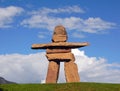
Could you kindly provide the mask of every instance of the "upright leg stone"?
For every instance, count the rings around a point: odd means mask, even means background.
[[[49,61],[48,70],[46,79],[46,83],[57,83],[59,72],[60,62],[54,61]]]
[[[75,61],[74,57],[75,56],[71,57],[74,58],[70,60],[70,61],[64,63],[64,68],[65,72],[66,82],[80,82],[80,78],[78,73],[78,69],[76,63],[73,62]]]

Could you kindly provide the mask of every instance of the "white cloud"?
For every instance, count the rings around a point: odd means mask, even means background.
[[[10,80],[19,83],[36,83],[45,82],[46,75],[47,71],[48,61],[45,56],[45,53],[38,53],[34,54],[25,55],[19,54],[14,54],[0,55],[0,75],[8,80]],[[107,60],[103,58],[89,57],[85,55],[84,51],[80,51],[77,49],[71,51],[75,54],[76,62],[77,63],[80,75],[81,81],[94,82],[107,82],[116,83],[120,83],[120,78],[119,80],[120,72],[120,64],[113,63],[111,64],[107,63]],[[61,64],[60,71],[59,82],[65,82],[64,73],[64,66],[62,62]]]
[[[82,19],[81,17],[77,17],[72,14],[78,13],[77,14],[85,12],[86,11],[82,10],[79,6],[74,6],[72,7],[61,8],[53,9],[47,8],[43,8],[37,11],[34,11],[31,13],[31,17],[27,19],[24,19],[21,24],[22,25],[27,26],[25,27],[36,28],[43,28],[49,30],[53,30],[56,25],[63,25],[69,30],[77,30],[79,32],[96,33],[107,32],[105,31],[112,28],[117,24],[110,22],[106,21],[102,19],[99,17],[94,17],[96,18],[90,17],[89,17],[86,19]],[[60,18],[60,14],[63,14],[61,13],[66,14],[70,16],[61,15],[61,16]]]
[[[51,13],[57,13],[55,14],[60,13],[84,13],[85,11],[81,8],[80,7],[75,5],[76,6],[69,6],[61,8],[53,9],[44,7],[38,10],[39,11],[33,11],[29,13],[36,15],[37,14],[38,16],[38,14],[42,15],[40,14],[45,15],[49,15]]]
[[[41,32],[43,31],[39,32],[39,33],[38,37],[42,39],[45,38],[45,34],[47,37],[47,32]]]
[[[40,10],[28,11],[24,12],[28,15],[28,18],[24,19],[20,24],[26,27],[35,28],[41,28],[45,29],[50,30],[52,31],[56,25],[64,25],[67,29],[68,30],[69,30],[74,31],[73,38],[74,37],[77,37],[82,38],[86,36],[82,34],[82,32],[91,33],[101,33],[105,32],[109,29],[111,29],[117,24],[110,22],[106,21],[102,19],[99,17],[89,17],[85,19],[84,19],[80,17],[79,18],[79,14],[81,14],[85,12],[81,7],[74,5],[76,6],[69,6],[61,8],[48,8],[44,7],[39,9]],[[11,26],[13,22],[15,16],[22,13],[24,10],[23,8],[14,6],[7,6],[9,7],[1,8],[0,9],[0,28],[6,28]],[[45,35],[41,35],[43,36],[38,36],[41,38],[45,37]],[[77,17],[74,15],[77,14]],[[79,33],[79,35],[77,34],[78,33]],[[75,32],[74,30],[76,30]],[[28,14],[29,12],[29,15]]]
[[[10,25],[13,21],[13,17],[21,13],[23,10],[22,8],[13,6],[8,6],[10,7],[0,8],[0,28],[3,28],[10,27]]]
[[[45,53],[36,53],[38,54],[34,54],[24,55],[18,54],[4,55],[0,55],[0,76],[4,77],[9,80],[19,83],[37,83],[35,82],[39,83],[40,81],[45,79],[45,77],[47,70],[47,63],[48,65],[47,61],[48,62],[44,54]]]
[[[78,32],[74,32],[73,34],[72,32],[72,36],[76,38],[85,38],[85,34],[84,36],[83,34]]]
[[[115,23],[108,22],[103,20],[100,18],[99,17],[95,18],[90,17],[89,19],[88,17],[88,19],[84,21],[84,25],[87,27],[82,28],[86,31],[84,32],[95,33],[103,32],[107,29],[109,29],[113,28],[114,25],[115,27]]]
[[[96,82],[105,82],[116,83],[120,83],[119,77],[120,73],[120,64],[116,64],[112,63],[112,64],[107,63],[107,60],[103,58],[89,57],[84,54],[84,51],[80,51],[77,49],[76,48],[73,52],[73,53],[77,53],[78,55],[75,56],[77,65],[78,65],[79,72],[81,76],[81,80],[83,81]]]

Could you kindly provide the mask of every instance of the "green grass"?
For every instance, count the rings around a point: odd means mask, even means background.
[[[114,84],[98,83],[86,83],[82,82],[80,83],[70,83],[54,84],[4,84],[0,85],[0,91],[120,91],[120,84]]]

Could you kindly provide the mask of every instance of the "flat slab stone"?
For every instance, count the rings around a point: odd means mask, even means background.
[[[89,45],[89,43],[85,42],[80,42],[82,43],[77,42],[79,43],[75,42],[77,43],[69,42],[60,42],[56,43],[52,42],[54,43],[42,44],[34,44],[32,45],[32,49],[47,49],[47,48],[51,49],[64,48],[62,49],[69,48],[76,48],[83,47]]]
[[[57,60],[55,61],[62,60],[62,61],[65,60],[75,59],[72,57],[74,57],[72,53],[57,53],[55,54],[46,54],[46,56],[49,61],[52,60]]]
[[[46,53],[49,54],[54,53],[52,54],[57,53],[66,53],[71,52],[71,49],[46,49]]]

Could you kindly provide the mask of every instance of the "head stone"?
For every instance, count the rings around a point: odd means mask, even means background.
[[[67,34],[66,29],[62,26],[60,25],[55,27],[52,39],[52,42],[66,42],[67,40]]]

